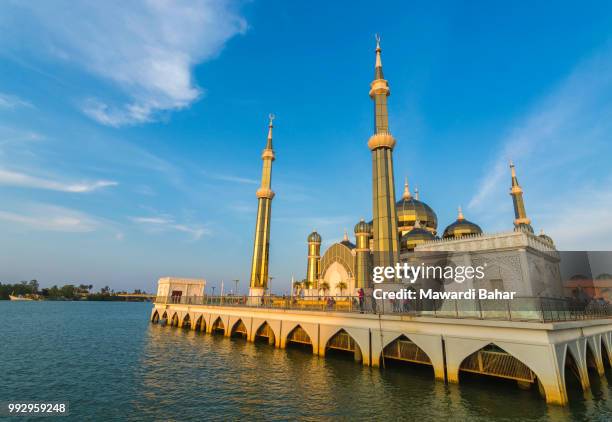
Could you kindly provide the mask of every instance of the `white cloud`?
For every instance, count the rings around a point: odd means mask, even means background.
[[[28,102],[16,96],[7,94],[0,92],[0,109],[13,109],[19,107],[32,107],[31,103]]]
[[[218,180],[225,181],[242,184],[256,185],[260,184],[260,182],[254,179],[246,178],[232,175],[216,174],[212,174],[214,175],[210,175],[210,178]]]
[[[23,32],[25,36],[30,36],[36,27],[36,37],[45,41],[30,43],[36,48],[50,54],[56,59],[74,64],[120,88],[127,100],[120,102],[90,97],[83,102],[82,108],[85,113],[105,125],[117,126],[147,122],[155,119],[161,111],[183,109],[201,96],[202,90],[194,83],[192,70],[194,66],[217,55],[229,38],[245,31],[246,23],[238,14],[230,1],[190,0],[176,1],[148,0],[89,2],[81,3],[64,0],[3,5],[1,13],[9,13],[12,9],[16,16],[25,16],[26,22],[15,21],[13,30]]]
[[[164,216],[162,217],[133,217],[129,219],[134,222],[145,227],[150,231],[153,232],[177,231],[189,234],[194,240],[198,240],[210,231],[200,225],[189,225],[181,223],[178,223],[172,218]]]
[[[50,205],[40,204],[25,204],[20,207],[18,212],[8,210],[0,210],[0,220],[38,230],[69,232],[90,232],[96,230],[100,223],[94,218],[81,212],[67,208]]]
[[[606,49],[601,53],[582,63],[547,97],[536,105],[528,115],[516,124],[502,142],[496,160],[488,164],[479,188],[469,203],[469,207],[476,209],[484,205],[486,201],[500,185],[507,187],[508,183],[504,184],[502,179],[509,178],[508,162],[512,159],[518,161],[537,158],[537,165],[540,166],[552,160],[558,160],[566,151],[578,156],[588,143],[597,142],[610,128],[612,104],[608,96],[612,86],[612,50]]]
[[[116,186],[119,184],[113,181],[101,180],[90,182],[69,183],[56,181],[33,176],[23,173],[0,169],[0,185],[21,187],[41,189],[75,193],[88,193],[106,187]]]

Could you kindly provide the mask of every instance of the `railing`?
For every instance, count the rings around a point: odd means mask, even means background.
[[[535,375],[527,366],[511,355],[504,352],[481,350],[467,357],[461,366],[459,370],[475,373],[489,375],[521,381],[532,383],[535,381]]]
[[[171,304],[242,307],[306,311],[340,312],[391,315],[425,316],[439,318],[454,318],[541,322],[554,322],[612,318],[612,304],[598,301],[582,302],[568,299],[529,297],[518,297],[514,299],[480,300],[455,300],[451,299],[439,300],[381,300],[370,297],[342,296],[327,297],[321,296],[300,297],[266,296],[215,296],[155,297],[155,304]]]

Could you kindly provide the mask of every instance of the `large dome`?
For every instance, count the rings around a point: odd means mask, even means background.
[[[457,220],[451,224],[444,230],[443,237],[444,239],[455,238],[460,238],[464,236],[475,235],[482,234],[482,229],[476,224],[469,221],[464,218],[461,208],[459,208],[459,212]]]
[[[437,227],[438,223],[436,214],[430,206],[411,195],[407,182],[406,182],[403,196],[396,204],[396,209],[398,224],[398,228],[401,233],[405,234],[414,228],[416,220],[420,221],[421,228],[428,230],[435,235],[437,231]]]

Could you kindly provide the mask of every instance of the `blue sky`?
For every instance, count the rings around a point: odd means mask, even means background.
[[[372,131],[372,106],[368,94],[374,63],[374,33],[381,33],[385,74],[391,85],[390,124],[398,143],[394,153],[397,191],[405,175],[437,213],[441,230],[456,218],[456,207],[461,204],[467,217],[491,233],[511,229],[513,219],[507,160],[515,160],[532,224],[552,236],[560,249],[610,250],[612,246],[612,5],[608,2],[518,2],[512,5],[490,2],[411,4],[407,2],[369,2],[193,1],[71,2],[57,0],[31,3],[5,1],[0,4],[0,275],[3,283],[36,278],[43,284],[86,283],[118,289],[154,288],[158,276],[206,277],[210,285],[239,278],[244,292],[249,271],[256,206],[255,194],[261,169],[260,153],[265,144],[268,112],[276,113],[273,216],[270,271],[277,293],[288,289],[290,276],[304,277],[307,233],[317,228],[327,245],[337,240],[361,218],[371,217],[371,164],[366,142]]]

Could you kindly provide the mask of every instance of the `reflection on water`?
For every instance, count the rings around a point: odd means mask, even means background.
[[[244,419],[332,418],[341,416],[353,419],[476,420],[487,421],[493,419],[540,421],[573,420],[608,420],[612,418],[610,380],[593,378],[593,392],[584,400],[581,396],[568,408],[548,407],[537,392],[519,390],[515,384],[487,378],[466,379],[458,386],[435,382],[431,368],[390,365],[386,370],[365,367],[340,355],[319,358],[301,349],[277,349],[264,343],[254,343],[180,329],[148,324],[149,304],[56,303],[44,302],[31,306],[0,303],[0,337],[9,339],[5,362],[7,376],[0,383],[0,396],[11,399],[70,400],[72,419],[81,420],[89,416],[109,420],[161,420]],[[14,316],[7,320],[9,308]]]

